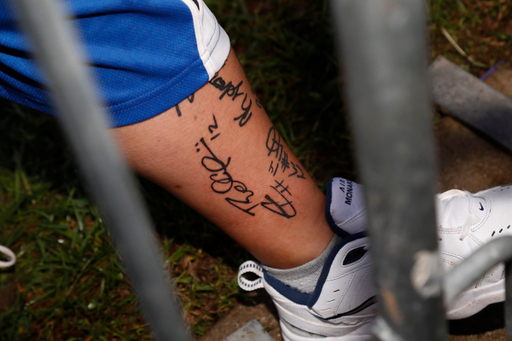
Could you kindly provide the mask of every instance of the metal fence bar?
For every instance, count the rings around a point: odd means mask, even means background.
[[[92,83],[79,61],[83,60],[71,26],[64,21],[61,9],[55,0],[13,0],[22,24],[35,49],[35,55],[50,86],[56,106],[60,114],[59,118],[63,129],[72,147],[93,198],[100,210],[137,293],[144,313],[155,335],[157,340],[186,341],[188,338],[183,327],[183,321],[172,296],[170,287],[164,281],[162,261],[149,218],[135,184],[134,178],[119,155],[107,131],[106,119],[93,95]]]
[[[332,0],[334,20],[337,26],[339,49],[341,53],[345,86],[349,105],[357,157],[368,206],[369,230],[375,275],[381,306],[381,315],[376,326],[376,336],[383,340],[447,340],[447,332],[442,303],[440,287],[431,289],[428,295],[420,295],[411,282],[421,282],[422,271],[411,272],[417,258],[425,269],[440,270],[437,254],[437,239],[435,225],[434,197],[436,184],[433,140],[426,73],[426,31],[425,2],[421,0]]]
[[[505,289],[505,326],[507,335],[512,339],[512,260],[509,259],[505,264],[505,284],[506,288]]]
[[[444,301],[446,306],[453,302],[457,295],[468,288],[493,267],[502,262],[505,262],[505,317],[507,334],[512,338],[512,241],[512,237],[508,236],[503,236],[486,244],[476,251],[446,274],[444,281]]]
[[[446,306],[453,302],[457,295],[469,287],[493,267],[502,262],[512,259],[512,237],[505,236],[491,241],[480,248],[446,274],[444,286],[444,301]]]

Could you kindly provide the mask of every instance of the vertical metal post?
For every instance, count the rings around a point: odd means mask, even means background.
[[[512,338],[512,260],[508,260],[505,264],[505,283],[506,289],[505,296],[506,294],[505,301],[505,324],[507,335]]]
[[[356,151],[368,206],[369,232],[376,279],[380,299],[381,315],[376,324],[376,336],[383,340],[447,340],[447,331],[441,297],[441,278],[427,284],[434,272],[442,274],[437,255],[434,200],[436,180],[435,176],[434,149],[426,73],[426,33],[425,2],[421,0],[332,0],[346,90],[355,140]]]
[[[136,187],[133,176],[124,163],[115,147],[107,130],[106,119],[93,95],[92,84],[81,63],[82,57],[79,46],[75,42],[75,35],[69,24],[64,21],[62,13],[55,0],[13,0],[23,26],[33,45],[37,59],[48,82],[58,111],[61,125],[71,145],[94,200],[100,210],[137,293],[144,313],[152,329],[157,340],[187,341],[188,337],[183,328],[183,321],[172,297],[170,287],[165,283],[163,274],[164,270],[149,218]]]

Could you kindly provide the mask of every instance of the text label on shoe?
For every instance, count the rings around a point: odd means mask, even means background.
[[[350,205],[352,204],[353,190],[353,182],[349,180],[341,179],[339,188],[344,194],[345,192],[345,204]],[[345,189],[345,181],[346,183],[346,192]]]

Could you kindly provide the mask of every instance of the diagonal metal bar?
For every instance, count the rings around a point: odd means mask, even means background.
[[[456,296],[469,287],[493,267],[502,262],[512,259],[512,237],[505,236],[491,241],[480,248],[446,274],[444,286],[444,301],[446,306],[453,302]]]
[[[62,10],[54,0],[13,0],[22,25],[31,41],[35,51],[35,55],[49,84],[55,104],[58,110],[60,123],[72,147],[93,198],[100,210],[137,293],[144,313],[155,335],[157,340],[187,341],[188,337],[183,327],[183,321],[179,313],[169,287],[164,280],[162,262],[149,217],[137,190],[133,176],[124,163],[115,147],[107,130],[106,118],[94,97],[92,83],[79,61],[82,57],[74,32],[70,24],[64,21]]]
[[[421,0],[332,0],[347,96],[349,104],[357,155],[368,206],[369,231],[375,274],[381,305],[381,315],[376,326],[377,338],[392,340],[447,340],[447,331],[442,304],[440,288],[429,295],[421,295],[413,286],[411,278],[416,255],[435,255],[437,247],[435,223],[434,197],[436,185],[433,136],[431,130],[430,106],[427,93],[425,3]]]
[[[507,335],[512,339],[512,261],[509,257],[505,264],[505,287],[506,285],[505,292],[505,324]],[[512,249],[512,247],[508,248]]]
[[[446,274],[444,282],[444,301],[446,306],[453,302],[457,295],[468,288],[493,267],[506,260],[506,274],[505,278],[506,294],[505,313],[507,334],[512,337],[512,274],[511,270],[512,252],[512,237],[508,236],[504,236],[487,243],[467,258]]]

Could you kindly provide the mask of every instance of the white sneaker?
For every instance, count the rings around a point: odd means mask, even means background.
[[[445,271],[449,271],[455,266],[479,248],[494,238],[506,235],[512,235],[512,185],[507,185],[493,188],[473,194],[466,191],[451,190],[438,195],[436,199],[440,255]],[[505,301],[504,265],[500,264],[489,271],[475,284],[469,289],[460,294],[448,308],[447,315],[448,319],[460,319],[472,316],[490,304]]]
[[[9,259],[6,261],[0,261],[0,268],[6,268],[11,266],[15,264],[16,260],[16,257],[14,253],[8,248],[4,246],[0,245],[0,253],[3,253]]]
[[[372,277],[371,261],[368,251],[368,240],[363,233],[358,233],[342,240],[333,249],[327,259],[314,292],[310,294],[304,293],[288,286],[270,275],[258,264],[252,261],[245,262],[239,267],[238,281],[240,288],[249,291],[264,287],[273,300],[279,313],[282,336],[285,341],[304,341],[319,338],[324,340],[357,341],[373,340],[370,329],[371,323],[376,316],[378,311]],[[251,281],[241,276],[249,272],[259,275],[258,279]]]
[[[466,191],[452,190],[443,193],[436,196],[436,201],[440,256],[446,272],[455,266],[483,245],[492,239],[504,235],[512,235],[512,185],[492,188],[473,194]],[[329,181],[327,188],[327,209],[326,216],[332,229],[341,236],[364,230],[366,223],[362,186],[351,181],[340,178],[336,178]],[[490,304],[505,301],[504,272],[504,265],[498,265],[485,274],[473,287],[460,294],[455,301],[447,309],[447,318],[452,320],[466,318],[475,314]]]

